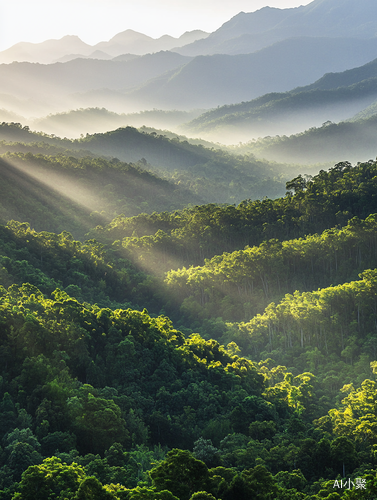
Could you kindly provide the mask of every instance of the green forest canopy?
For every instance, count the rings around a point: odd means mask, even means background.
[[[287,196],[274,200],[246,201],[237,206],[213,204],[131,217],[118,216],[109,224],[93,229],[85,241],[78,241],[68,232],[37,231],[25,222],[11,221],[0,227],[0,430],[0,499],[34,499],[36,490],[47,498],[163,499],[168,500],[298,499],[373,498],[376,492],[376,311],[377,307],[375,185],[377,163],[372,161],[354,167],[346,161],[312,178],[299,175],[287,184]],[[50,170],[95,165],[109,167],[107,160],[39,158]],[[365,480],[366,490],[339,491],[333,487],[336,479]],[[129,172],[135,167],[116,163],[114,168]],[[26,152],[15,156],[22,162]]]

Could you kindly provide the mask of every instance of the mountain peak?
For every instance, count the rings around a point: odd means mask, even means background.
[[[135,31],[131,29],[128,29],[124,31],[117,34],[108,41],[111,42],[117,42],[115,43],[124,42],[131,42],[143,40],[153,40],[153,38],[146,35],[142,33]]]

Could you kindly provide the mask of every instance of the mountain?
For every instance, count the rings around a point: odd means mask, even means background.
[[[361,161],[367,161],[377,157],[376,139],[377,113],[370,116],[365,117],[334,123],[327,121],[319,127],[314,127],[299,133],[288,136],[267,137],[247,144],[246,149],[249,154],[254,154],[272,161],[279,161],[306,164],[311,164],[315,162],[337,162],[346,160],[354,162]]]
[[[49,40],[39,43],[21,42],[5,50],[0,52],[0,63],[11,63],[14,61],[26,61],[34,63],[48,64],[54,62],[58,59],[72,53],[82,54],[86,56],[93,52],[93,47],[85,43],[77,36],[68,35],[58,40]]]
[[[72,95],[81,92],[86,92],[96,89],[107,89],[111,92],[122,91],[139,85],[152,78],[162,74],[167,71],[178,68],[192,59],[172,52],[159,52],[122,61],[83,59],[77,59],[64,63],[58,63],[46,65],[25,62],[0,65],[0,93],[9,95],[23,102],[22,106],[27,114],[28,108],[34,111],[40,107],[41,114],[47,114],[42,110],[62,111],[68,108],[76,107],[75,102],[80,101],[79,97]],[[13,111],[10,100],[10,106],[6,108]],[[16,112],[20,112],[19,106],[17,106]],[[58,93],[60,99],[55,99]],[[16,80],[18,85],[13,85]]]
[[[88,55],[78,54],[68,54],[61,57],[55,61],[53,62],[62,62],[62,63],[70,61],[76,59],[83,59],[87,58],[92,59],[109,60],[112,59],[112,56],[100,50],[97,50]],[[132,59],[133,57],[132,56],[128,59]]]
[[[294,88],[308,85],[330,72],[340,72],[366,64],[377,57],[377,40],[372,29],[375,6],[368,0],[362,0],[356,10],[351,2],[343,0],[316,0],[307,6],[291,9],[276,9],[266,8],[251,14],[241,13],[203,41],[203,45],[215,39],[227,44],[236,39],[238,44],[243,37],[272,36],[270,41],[246,51],[210,55],[184,56],[182,52],[162,51],[140,56],[153,43],[153,51],[186,42],[192,38],[203,35],[199,32],[189,32],[176,39],[166,36],[156,40],[131,30],[120,33],[107,42],[101,42],[88,50],[71,50],[61,57],[65,60],[82,53],[85,58],[58,64],[45,65],[18,63],[0,65],[0,94],[6,94],[23,101],[24,108],[30,110],[29,115],[55,113],[74,108],[103,107],[115,112],[135,112],[152,108],[187,110],[198,108],[208,108],[250,100],[270,92],[284,92]],[[0,101],[0,106],[15,113],[28,115],[18,107],[5,106]],[[113,60],[87,59],[89,57],[113,58]],[[63,46],[64,39],[55,42]],[[80,43],[76,36],[73,41]]]
[[[78,37],[70,35],[57,40],[49,40],[39,43],[21,42],[5,50],[0,52],[0,63],[11,63],[15,61],[22,62],[29,62],[45,64],[49,64],[59,61],[66,62],[68,58],[82,57],[99,58],[98,56],[102,54],[102,58],[112,58],[126,53],[130,53],[140,55],[169,50],[206,37],[209,34],[200,30],[196,30],[184,33],[181,37],[177,38],[165,35],[157,39],[154,39],[146,35],[131,30],[127,30],[116,35],[108,41],[100,42],[93,46],[85,43]]]
[[[131,165],[120,162],[94,158],[74,151],[62,151],[54,155],[52,150],[39,148],[38,154],[16,152],[3,155],[0,159],[0,222],[5,222],[12,219],[25,221],[38,230],[59,232],[68,230],[81,239],[86,232],[97,224],[113,218],[115,213],[133,215],[144,212],[151,212],[182,208],[189,203],[198,203],[202,201],[199,197],[141,168],[141,164]]]
[[[298,86],[308,85],[328,72],[343,71],[366,63],[377,57],[377,38],[369,39],[332,38],[300,37],[278,42],[255,53],[231,56],[227,55],[198,56],[177,70],[173,70],[146,83],[140,88],[128,93],[129,101],[135,100],[149,107],[187,109],[194,107],[211,107],[243,101],[248,101],[269,92],[279,92],[286,91]]]
[[[241,12],[212,33],[204,40],[200,40],[177,50],[181,54],[193,56],[200,55],[207,55],[219,53],[231,54],[250,53],[277,42],[288,38],[305,36],[322,37],[331,37],[370,38],[374,37],[377,30],[377,4],[372,0],[361,0],[356,3],[352,0],[315,0],[305,6],[301,6],[297,8],[281,9],[266,7],[251,13]]]
[[[263,95],[251,101],[222,106],[204,113],[183,127],[186,133],[203,135],[214,140],[224,140],[236,142],[241,140],[248,141],[253,137],[257,138],[266,135],[294,134],[313,126],[320,126],[323,122],[347,120],[359,113],[358,117],[373,116],[373,102],[377,99],[377,58],[365,65],[338,73],[328,73],[313,83],[303,87],[297,87],[288,92],[276,92]],[[372,108],[362,115],[364,108]]]
[[[327,90],[317,89],[268,94],[249,102],[236,105],[226,106],[207,112],[182,127],[192,135],[200,134],[217,141],[227,139],[228,142],[239,140],[248,140],[266,135],[283,135],[297,133],[310,127],[319,126],[325,122],[347,120],[356,114],[363,113],[364,109],[374,105],[377,98],[377,77],[373,77],[352,85]],[[369,110],[368,116],[375,114]]]
[[[129,29],[116,35],[107,42],[101,42],[93,46],[94,49],[103,51],[112,55],[113,57],[118,56],[124,53],[130,53],[140,55],[162,51],[168,51],[173,49],[193,42],[199,39],[205,39],[209,34],[201,30],[197,30],[186,32],[178,38],[175,38],[168,35],[164,35],[157,39],[155,39]]]
[[[270,34],[274,27],[287,17],[297,10],[295,9],[282,9],[265,7],[252,13],[247,13],[241,12],[222,25],[219,29],[210,34],[205,40],[198,40],[175,51],[187,55],[209,55],[217,53],[232,53],[223,51],[223,46],[229,43],[237,43],[242,37],[251,37],[247,41],[248,44],[246,50],[237,53],[248,53],[253,52],[282,39],[277,36],[273,39]]]
[[[0,151],[7,151],[58,156],[62,154],[68,157],[72,152],[75,157],[96,156],[117,162],[137,163],[140,167],[166,179],[204,202],[219,203],[237,203],[246,198],[258,199],[264,196],[275,197],[285,193],[285,182],[301,172],[298,165],[287,165],[257,160],[253,155],[236,157],[232,154],[220,149],[205,147],[201,144],[190,144],[187,140],[176,137],[169,138],[155,132],[150,133],[130,127],[121,128],[102,134],[94,134],[74,140],[65,139],[34,132],[18,124],[0,124],[0,147]],[[319,167],[308,167],[308,171],[315,173]]]
[[[109,111],[106,108],[82,108],[61,113],[49,115],[38,119],[28,120],[0,109],[0,121],[27,123],[33,129],[49,134],[54,134],[61,137],[77,138],[84,134],[103,133],[120,127],[131,126],[137,127],[148,126],[156,128],[164,129],[164,135],[168,133],[166,129],[170,130],[174,129],[191,119],[196,118],[201,112],[198,110],[194,112],[153,110],[136,113],[120,114]],[[176,137],[176,134],[171,133],[171,137]]]

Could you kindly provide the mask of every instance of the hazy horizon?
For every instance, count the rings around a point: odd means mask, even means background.
[[[130,29],[143,33],[155,39],[166,34],[176,37],[181,36],[184,32],[199,29],[209,32],[215,31],[225,22],[242,11],[252,12],[266,6],[284,9],[309,4],[313,0],[236,0],[230,4],[224,1],[206,0],[185,0],[178,3],[171,0],[160,0],[156,2],[149,0],[136,1],[132,0],[64,0],[49,0],[37,0],[31,3],[24,0],[15,0],[0,5],[0,52],[20,42],[39,43],[49,39],[59,39],[66,35],[76,35],[87,44],[94,45],[99,42],[109,40],[118,33]]]

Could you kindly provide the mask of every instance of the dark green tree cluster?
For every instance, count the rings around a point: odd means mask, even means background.
[[[346,225],[348,221],[355,216],[364,219],[377,211],[376,196],[377,162],[370,161],[353,167],[349,162],[339,163],[328,171],[322,171],[312,178],[300,175],[287,183],[287,195],[283,198],[246,201],[237,206],[211,204],[173,212],[154,213],[149,215],[143,214],[131,218],[117,217],[108,225],[95,231],[92,235],[102,241],[120,240],[124,248],[133,255],[134,259],[158,261],[160,272],[191,265],[202,265],[205,259],[226,252],[242,249],[247,245],[254,246],[271,239],[286,240],[320,232],[338,226]]]
[[[364,221],[354,217],[344,228],[327,230],[320,234],[311,235],[304,238],[283,241],[271,240],[264,242],[260,245],[216,256],[206,262],[204,266],[190,267],[168,272],[165,279],[177,300],[182,303],[182,313],[203,318],[215,317],[217,310],[224,320],[243,320],[255,316],[271,303],[281,299],[287,293],[293,293],[297,290],[308,291],[336,283],[343,283],[357,278],[359,273],[368,268],[377,267],[377,251],[376,243],[377,219],[374,213]]]
[[[332,406],[312,373],[293,374],[268,362],[257,365],[236,355],[237,346],[230,344],[226,349],[213,340],[206,341],[195,333],[186,339],[166,317],[151,318],[145,311],[103,309],[80,303],[57,289],[49,300],[34,286],[26,284],[1,290],[0,310],[1,330],[1,400],[0,425],[2,449],[0,474],[2,499],[27,499],[38,494],[53,498],[105,498],[185,500],[251,498],[293,498],[312,499],[328,497],[318,492],[345,470],[353,477],[373,477],[374,449],[374,381],[364,381],[360,389],[344,388],[348,395],[338,408],[326,413]],[[166,456],[160,445],[176,448]]]

